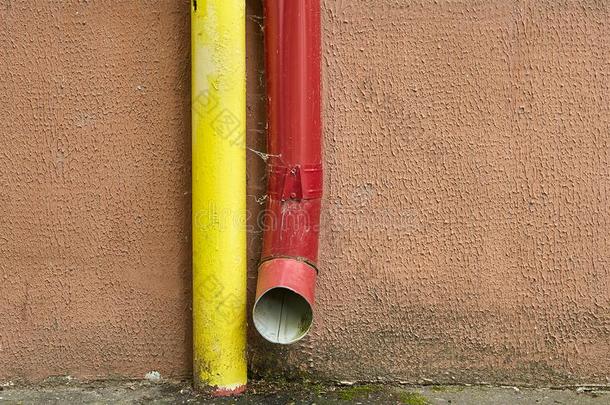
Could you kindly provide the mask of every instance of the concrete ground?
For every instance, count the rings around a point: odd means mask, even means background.
[[[350,403],[359,404],[392,404],[415,405],[438,404],[474,404],[478,405],[493,404],[562,404],[571,405],[600,404],[610,404],[610,391],[602,388],[554,389],[539,389],[508,387],[438,386],[412,387],[408,386],[368,385],[339,386],[308,383],[252,383],[247,394],[235,399],[214,399],[194,392],[188,383],[153,382],[105,382],[77,383],[71,380],[60,380],[46,383],[34,388],[7,384],[0,386],[0,404],[202,404],[255,404],[276,405],[317,404],[315,405]]]

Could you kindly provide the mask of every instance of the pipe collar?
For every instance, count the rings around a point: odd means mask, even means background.
[[[263,262],[259,268],[259,273],[256,298],[253,310],[253,318],[254,324],[259,333],[267,340],[274,343],[287,345],[299,341],[308,333],[313,321],[313,307],[315,287],[317,272],[311,265],[293,258],[279,258]]]

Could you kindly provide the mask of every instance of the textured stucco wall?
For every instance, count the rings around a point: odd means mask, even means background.
[[[610,374],[610,155],[610,4],[606,1],[376,1],[326,1],[325,17],[325,93],[327,196],[323,227],[322,270],[318,324],[302,355],[296,348],[292,355],[322,373],[350,378],[388,377],[409,380],[424,378],[451,381],[577,381],[606,382]]]
[[[48,375],[101,376],[140,376],[154,368],[165,374],[185,374],[190,365],[190,194],[190,87],[188,2],[164,1],[0,1],[0,253],[0,378],[40,378]]]
[[[384,378],[406,381],[544,383],[608,383],[610,372],[610,146],[610,4],[604,1],[442,0],[323,1],[326,192],[316,324],[310,337],[296,347],[271,347],[251,331],[251,363],[257,375],[287,371],[345,380]],[[65,374],[81,377],[140,376],[153,368],[170,377],[190,374],[189,108],[188,1],[128,2],[24,2],[0,1],[0,145],[0,379]],[[265,115],[259,1],[248,1],[249,60],[248,143],[253,150],[265,150]],[[262,159],[249,153],[249,254],[251,296],[260,246],[257,199],[265,194]]]

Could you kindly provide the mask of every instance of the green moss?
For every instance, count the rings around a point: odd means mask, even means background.
[[[327,391],[327,387],[324,385],[320,383],[311,383],[309,387],[310,391],[314,393],[315,395],[319,396],[325,394]]]
[[[408,392],[403,392],[399,394],[399,398],[402,403],[406,405],[429,405],[427,398],[422,395],[418,393]]]
[[[367,397],[369,394],[379,392],[380,388],[376,386],[370,385],[359,385],[350,387],[342,388],[338,393],[340,399],[346,401],[352,401],[356,399]]]

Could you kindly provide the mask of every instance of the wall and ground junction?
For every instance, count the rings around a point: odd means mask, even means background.
[[[306,340],[292,347],[271,347],[251,332],[250,359],[255,375],[272,375],[282,369],[292,374],[344,380],[386,379],[406,382],[556,384],[609,383],[610,373],[610,6],[606,1],[461,0],[367,1],[323,0],[326,193],[321,242],[322,252],[315,328]],[[190,375],[190,185],[189,2],[2,1],[0,10],[0,380],[39,380],[48,376],[69,375],[79,378],[140,377],[152,369],[171,379]],[[260,1],[248,1],[248,146],[255,151],[265,150],[265,100]],[[249,276],[252,296],[261,235],[257,222],[265,189],[263,161],[253,152],[249,154]]]

